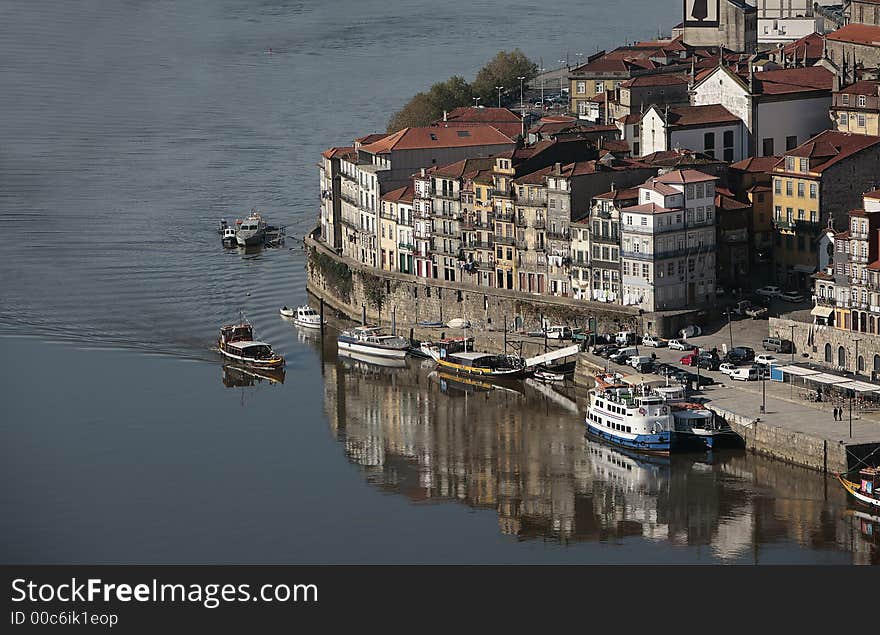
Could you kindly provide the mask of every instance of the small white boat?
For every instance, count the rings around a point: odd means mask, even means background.
[[[294,318],[296,315],[296,310],[290,308],[285,305],[285,306],[280,309],[279,312],[281,316],[289,318]]]
[[[558,373],[547,370],[536,370],[533,376],[537,379],[548,382],[563,382],[565,379],[565,375],[562,373]]]
[[[236,229],[233,227],[225,227],[222,232],[222,243],[226,246],[233,247],[237,244],[237,240]]]
[[[446,323],[449,328],[460,329],[469,328],[471,323],[468,320],[461,318],[455,318]]]
[[[361,326],[350,330],[342,331],[337,338],[338,347],[340,351],[349,351],[366,355],[382,357],[405,358],[411,342],[401,337],[383,334],[381,327],[369,326]]]
[[[304,305],[297,307],[294,317],[294,323],[299,327],[311,329],[320,329],[322,325],[320,314],[311,307],[307,305]]]

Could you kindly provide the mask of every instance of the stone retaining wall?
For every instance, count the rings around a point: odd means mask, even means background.
[[[599,333],[611,333],[623,330],[654,334],[665,337],[674,336],[684,325],[693,323],[696,312],[644,313],[632,307],[547,296],[537,296],[508,290],[478,287],[444,280],[419,278],[411,275],[379,270],[359,264],[336,254],[319,241],[307,236],[304,241],[308,250],[307,287],[314,294],[351,319],[360,320],[365,315],[367,322],[389,325],[393,316],[398,325],[414,326],[423,321],[447,322],[454,318],[463,318],[471,322],[475,330],[503,332],[506,319],[508,332],[539,329],[542,317],[551,323],[585,328],[590,318],[596,319]]]

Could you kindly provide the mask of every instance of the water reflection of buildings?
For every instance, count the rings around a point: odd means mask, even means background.
[[[655,459],[627,454],[585,437],[580,415],[528,387],[521,393],[441,380],[428,362],[421,365],[409,361],[407,369],[391,369],[337,359],[325,362],[325,403],[331,427],[352,462],[363,466],[369,482],[415,500],[454,500],[496,512],[501,532],[523,539],[566,541],[619,541],[633,536],[674,545],[705,546],[707,558],[762,562],[762,547],[770,543],[793,542],[810,549],[833,549],[856,552],[855,562],[877,561],[877,545],[868,544],[845,511],[845,496],[819,474],[745,454],[725,454],[713,461],[686,457]]]

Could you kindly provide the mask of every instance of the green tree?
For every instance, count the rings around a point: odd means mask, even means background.
[[[528,58],[519,48],[509,52],[502,50],[479,71],[473,84],[472,89],[475,95],[480,97],[484,104],[494,103],[497,98],[496,86],[505,86],[505,92],[516,97],[513,101],[518,101],[520,81],[518,77],[525,77],[524,85],[537,76],[538,70],[537,65]]]
[[[453,76],[445,81],[436,83],[426,92],[421,92],[417,94],[400,110],[393,114],[389,122],[387,132],[392,133],[406,127],[419,126],[424,126],[442,118],[444,111],[450,111],[455,108],[472,104],[472,92],[471,87],[463,77]]]

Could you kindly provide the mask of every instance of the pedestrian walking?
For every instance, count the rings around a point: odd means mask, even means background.
[[[833,420],[836,421],[837,421],[837,416],[838,410],[836,406],[834,406],[833,409]]]

